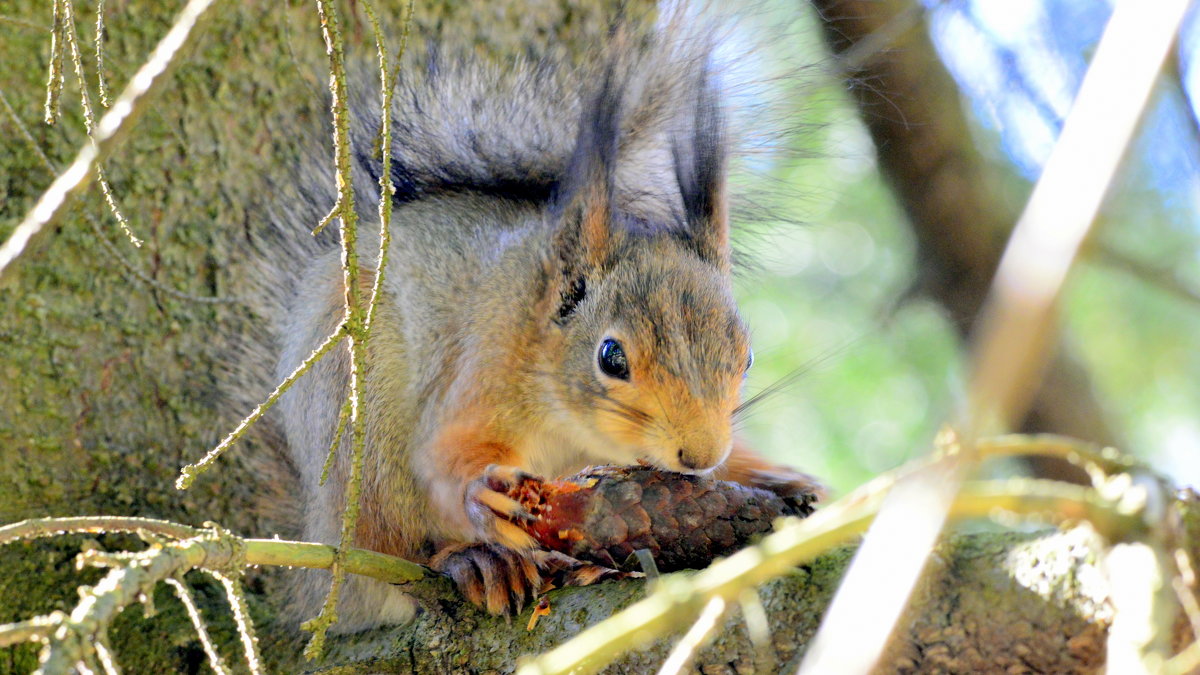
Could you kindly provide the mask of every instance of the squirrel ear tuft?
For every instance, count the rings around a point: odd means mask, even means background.
[[[726,186],[727,162],[727,141],[723,114],[718,89],[708,68],[704,65],[698,72],[694,116],[690,139],[676,138],[672,145],[674,165],[682,203],[685,223],[685,239],[701,258],[727,270],[730,266],[731,253]]]
[[[575,266],[594,267],[602,264],[611,248],[613,238],[614,186],[623,104],[622,87],[616,76],[616,62],[613,58],[605,65],[599,89],[584,104],[576,143],[560,187],[558,202],[561,219],[555,242],[558,255]]]

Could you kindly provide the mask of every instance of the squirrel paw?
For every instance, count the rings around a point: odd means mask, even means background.
[[[771,491],[785,500],[803,499],[815,495],[815,501],[823,501],[827,496],[827,488],[816,478],[810,475],[782,467],[767,469],[752,470],[749,479],[744,483],[750,486]]]
[[[535,599],[542,589],[543,583],[537,564],[530,555],[494,544],[477,543],[447,546],[430,560],[431,567],[449,576],[459,590],[469,601],[493,614],[511,616],[518,614],[527,603]]]
[[[533,516],[516,501],[507,496],[506,492],[524,480],[541,480],[514,467],[495,465],[489,465],[483,475],[469,484],[466,491],[465,502],[467,516],[481,538],[501,545],[510,549],[523,550],[537,547],[537,543],[530,535],[510,521],[519,519],[534,520]]]

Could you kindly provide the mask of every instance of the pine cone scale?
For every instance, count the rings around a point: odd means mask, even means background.
[[[783,515],[806,516],[812,512],[816,494],[782,497],[769,490],[698,476],[662,471],[648,467],[591,467],[563,481],[526,480],[509,491],[509,496],[518,501],[535,517],[532,521],[515,521],[547,548],[579,559],[627,571],[640,569],[634,551],[648,549],[662,572],[707,566],[715,557],[729,555],[749,543],[753,538],[771,530],[774,519]]]

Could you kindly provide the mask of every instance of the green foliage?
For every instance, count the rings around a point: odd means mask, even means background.
[[[838,492],[844,492],[880,472],[926,452],[938,426],[949,417],[962,381],[959,338],[936,306],[918,297],[904,298],[915,278],[914,245],[902,213],[876,170],[870,141],[858,120],[852,101],[841,95],[838,84],[825,81],[806,94],[802,121],[812,126],[800,139],[800,153],[814,157],[795,162],[774,177],[791,192],[780,210],[799,223],[772,223],[747,243],[763,268],[740,283],[740,299],[754,335],[757,362],[746,387],[749,395],[800,370],[804,375],[758,406],[746,425],[748,438],[770,455],[823,477]]]

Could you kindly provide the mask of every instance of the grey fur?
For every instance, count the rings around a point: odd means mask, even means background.
[[[728,263],[699,253],[704,224],[694,222],[708,205],[685,204],[681,181],[693,195],[723,183],[723,170],[709,165],[690,183],[681,178],[705,158],[722,162],[737,134],[720,132],[721,98],[711,61],[718,32],[711,26],[677,17],[649,34],[619,34],[586,66],[549,62],[494,65],[447,53],[412,58],[403,65],[395,98],[392,173],[397,180],[390,266],[372,341],[367,386],[366,518],[382,518],[404,533],[401,555],[426,560],[437,544],[464,539],[461,523],[449,521],[430,494],[439,466],[421,453],[452,411],[443,409],[467,385],[458,369],[467,355],[492,364],[504,359],[514,334],[561,346],[541,359],[514,363],[503,414],[548,420],[529,432],[562,452],[536,455],[525,468],[543,473],[568,472],[589,461],[632,461],[636,456],[604,450],[609,441],[589,425],[606,398],[593,372],[596,336],[614,326],[630,334],[653,336],[655,357],[665,374],[681,382],[682,406],[707,405],[744,370],[749,342],[729,290]],[[341,279],[334,226],[316,239],[308,233],[335,201],[328,160],[317,160],[278,182],[269,227],[255,233],[255,251],[248,267],[258,285],[256,312],[265,324],[239,348],[229,380],[230,405],[244,411],[298,365],[341,320]],[[329,484],[317,485],[347,386],[348,355],[343,345],[317,365],[284,396],[264,435],[263,465],[275,465],[272,480],[298,489],[276,489],[276,512],[302,515],[292,537],[333,544],[338,542],[349,448],[345,440]],[[588,269],[587,297],[565,325],[551,326],[537,299],[566,291],[555,253],[578,181],[569,174],[585,106],[607,68],[616,78],[612,92],[620,133],[612,168],[612,207],[616,230],[599,265]],[[373,266],[378,240],[376,178],[383,169],[371,153],[379,120],[373,91],[358,103],[353,122],[354,179],[363,259]],[[351,631],[406,618],[412,606],[395,587],[354,578],[344,591],[338,630]],[[709,460],[729,442],[726,430],[675,428],[671,420],[650,420]],[[329,575],[311,572],[299,581],[288,613],[299,620],[317,613]]]

